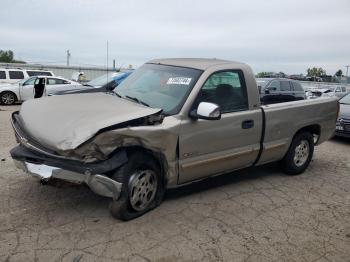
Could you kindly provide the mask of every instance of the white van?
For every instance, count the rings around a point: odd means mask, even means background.
[[[9,84],[14,83],[26,78],[34,76],[54,76],[53,72],[45,70],[29,69],[16,69],[4,68],[0,68],[0,84]]]

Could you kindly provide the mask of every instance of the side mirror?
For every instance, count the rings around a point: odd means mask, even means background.
[[[270,94],[270,91],[267,89],[265,89],[265,94]]]
[[[190,116],[191,117],[195,119],[215,120],[217,120],[221,119],[221,113],[220,108],[217,104],[206,102],[201,102],[196,110],[191,111]]]

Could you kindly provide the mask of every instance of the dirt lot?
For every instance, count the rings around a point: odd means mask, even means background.
[[[350,140],[334,139],[317,147],[313,161],[307,171],[301,176],[292,177],[282,174],[276,165],[248,169],[228,175],[219,177],[168,192],[162,206],[142,217],[127,223],[113,219],[108,212],[108,199],[97,196],[83,186],[61,185],[57,187],[40,185],[36,180],[15,169],[8,152],[15,144],[9,121],[10,114],[19,107],[0,107],[0,261],[199,261],[350,261]]]

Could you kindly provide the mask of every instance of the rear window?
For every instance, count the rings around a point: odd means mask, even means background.
[[[6,79],[6,75],[5,71],[0,71],[0,79]]]
[[[51,72],[45,71],[30,71],[28,70],[27,72],[28,76],[52,76]]]
[[[289,81],[281,81],[280,84],[280,90],[283,91],[291,91],[291,87]]]
[[[296,82],[292,82],[293,84],[294,91],[299,91],[303,92],[304,90],[300,83]]]
[[[10,79],[23,79],[24,77],[24,75],[22,71],[9,71],[9,75]]]

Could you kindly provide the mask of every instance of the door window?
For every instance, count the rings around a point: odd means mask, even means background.
[[[289,81],[280,81],[280,90],[283,91],[291,91],[291,86]]]
[[[293,84],[294,91],[303,92],[304,92],[304,90],[300,83],[296,82],[292,82]]]
[[[69,84],[69,82],[62,79],[52,78],[48,78],[48,83],[46,84],[51,85],[58,85],[65,84]]]
[[[276,80],[275,80],[271,82],[267,89],[270,91],[279,91],[280,89],[280,82]]]
[[[0,79],[6,79],[6,75],[5,71],[0,71]]]
[[[22,71],[9,71],[10,80],[11,79],[23,79],[24,77],[24,75]]]
[[[247,110],[248,108],[248,102],[246,88],[245,83],[243,77],[243,73],[240,71],[222,71],[213,74],[209,77],[203,86],[198,95],[194,106],[197,107],[200,102],[209,102],[214,103],[220,106],[222,113],[227,113],[236,111]]]
[[[30,78],[23,83],[23,86],[30,85],[34,85],[36,78],[37,77],[34,77]]]

